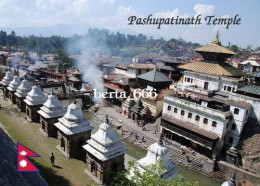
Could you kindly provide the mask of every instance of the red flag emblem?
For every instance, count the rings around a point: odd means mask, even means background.
[[[17,171],[24,172],[39,172],[39,169],[32,163],[31,162],[28,157],[40,157],[40,155],[34,152],[30,149],[21,144],[22,143],[17,142]]]

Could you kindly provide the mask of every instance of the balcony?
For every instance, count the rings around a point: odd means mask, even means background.
[[[223,119],[224,120],[230,116],[231,116],[231,112],[229,111],[223,111],[215,109],[208,107],[206,107],[186,99],[182,97],[179,97],[175,95],[170,95],[172,96],[165,96],[165,101],[168,102],[178,105],[181,107],[188,107],[188,109],[198,110],[196,111],[200,112]]]
[[[198,88],[194,86],[185,86],[184,89],[186,91],[188,91],[196,93],[203,95],[209,96],[208,95],[214,92],[213,90],[206,90],[199,88]]]

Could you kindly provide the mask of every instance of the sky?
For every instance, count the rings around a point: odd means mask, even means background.
[[[175,38],[181,38],[187,41],[196,42],[202,44],[210,43],[215,37],[217,29],[219,30],[221,41],[223,45],[234,44],[244,47],[250,45],[254,48],[260,46],[260,41],[259,37],[260,29],[260,13],[259,9],[260,1],[256,0],[247,1],[241,0],[202,0],[198,1],[192,0],[101,0],[9,0],[0,0],[0,29],[8,31],[12,29],[19,35],[62,35],[62,36],[76,33],[81,34],[87,32],[88,28],[103,28],[114,32],[118,31],[123,33],[134,34],[142,33],[150,37],[151,36],[158,38],[162,37],[166,39]],[[238,14],[241,19],[241,25],[230,25],[229,29],[219,25],[206,25],[204,21],[202,25],[189,25],[185,26],[177,25],[162,25],[160,30],[154,25],[129,25],[128,20],[129,16],[146,17],[151,14],[155,17],[162,18],[169,18],[178,16],[187,18],[202,14],[202,19],[206,16],[214,15],[217,17],[232,18]],[[63,25],[62,29],[57,29],[61,25]]]

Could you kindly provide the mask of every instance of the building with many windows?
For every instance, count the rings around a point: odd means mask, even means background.
[[[238,69],[225,62],[227,58],[236,53],[222,46],[217,34],[216,39],[210,44],[195,50],[202,55],[205,60],[183,64],[178,67],[184,70],[182,80],[180,84],[173,95],[166,96],[164,100],[163,111],[161,122],[161,129],[163,134],[170,139],[174,140],[184,145],[209,157],[219,154],[225,144],[229,146],[236,146],[251,111],[251,105],[243,101],[233,101],[229,99],[229,94],[238,90],[245,83],[244,73]]]

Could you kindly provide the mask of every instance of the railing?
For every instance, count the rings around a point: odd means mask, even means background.
[[[192,134],[189,132],[187,132],[178,128],[171,124],[169,124],[165,122],[162,119],[161,126],[162,126],[177,133],[178,134],[179,134],[197,142],[206,146],[210,148],[211,150],[213,143],[213,142],[205,140],[197,136]]]
[[[214,91],[212,90],[205,90],[195,87],[190,86],[186,86],[185,85],[184,90],[190,91],[196,93],[198,93],[204,95],[208,95]]]
[[[199,112],[203,112],[207,114],[209,114],[213,116],[219,117],[223,119],[226,119],[229,115],[230,117],[231,113],[230,111],[224,112],[214,109],[200,105],[190,101],[184,100],[175,96],[171,95],[172,96],[165,96],[165,101],[167,101],[178,105],[178,104],[182,106],[187,107],[191,109],[195,109],[199,111]]]

